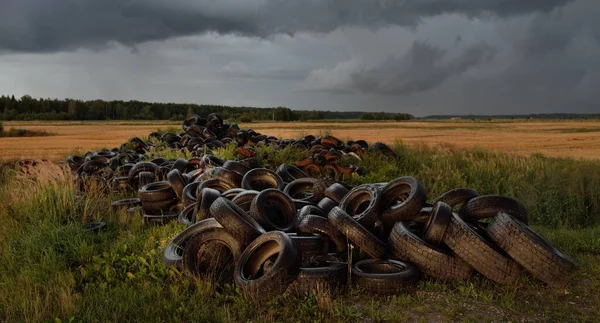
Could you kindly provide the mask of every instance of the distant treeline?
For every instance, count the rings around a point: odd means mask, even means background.
[[[474,119],[479,120],[484,119],[566,119],[596,119],[600,118],[600,114],[585,114],[563,113],[548,113],[546,114],[540,114],[518,115],[432,115],[421,118],[424,119]]]
[[[187,116],[194,114],[204,117],[211,113],[220,113],[223,118],[245,122],[251,122],[255,120],[292,121],[334,119],[392,120],[408,120],[414,118],[411,114],[399,113],[379,113],[293,110],[285,107],[260,108],[254,107],[236,107],[217,105],[206,105],[171,103],[156,103],[137,101],[107,101],[99,100],[87,101],[68,99],[63,100],[53,99],[36,99],[26,95],[17,100],[14,96],[0,96],[0,120],[140,120],[182,120]]]

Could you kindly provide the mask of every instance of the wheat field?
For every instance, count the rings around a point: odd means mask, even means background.
[[[600,159],[600,121],[556,121],[510,120],[478,121],[464,120],[441,121],[375,122],[304,122],[276,123],[268,122],[240,124],[241,129],[251,128],[258,132],[283,138],[296,138],[306,134],[320,135],[331,134],[342,139],[363,139],[370,143],[378,141],[393,144],[397,139],[409,145],[421,145],[463,148],[481,148],[521,155],[540,153],[548,156],[593,159]],[[129,138],[135,136],[143,137],[154,130],[172,127],[180,129],[180,122],[157,121],[57,122],[25,121],[4,122],[5,130],[12,127],[53,132],[56,136],[21,138],[0,138],[0,160],[10,160],[28,158],[58,160],[71,153],[119,146]]]

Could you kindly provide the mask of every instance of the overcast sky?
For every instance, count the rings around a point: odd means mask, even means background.
[[[483,114],[573,112],[579,113],[600,112],[600,0],[213,0],[0,0],[0,93],[38,97],[94,99],[114,99],[258,106],[285,106],[295,109],[380,111],[405,112],[420,116],[435,114]]]

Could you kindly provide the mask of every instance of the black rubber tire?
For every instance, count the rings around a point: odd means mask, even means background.
[[[347,189],[342,185],[338,183],[333,183],[333,184],[326,188],[324,192],[324,196],[329,198],[336,202],[336,203],[340,204],[341,202],[344,198],[349,192],[349,190]]]
[[[370,256],[377,259],[386,258],[387,252],[385,244],[372,234],[366,228],[362,226],[342,209],[338,207],[334,207],[328,215],[328,219],[329,223],[342,233],[353,244]]]
[[[242,178],[249,170],[250,172],[250,168],[242,163],[236,161],[230,160],[229,160],[224,163],[222,167],[232,171],[237,174]]]
[[[293,181],[297,179],[310,177],[304,171],[297,167],[293,165],[289,164],[281,164],[276,170],[276,172],[282,179],[285,182],[291,183]]]
[[[425,189],[421,182],[412,177],[404,176],[393,180],[387,183],[382,189],[384,205],[382,205],[382,211],[380,219],[386,226],[392,226],[399,221],[408,221],[412,220],[418,215],[426,200],[426,194]]]
[[[405,259],[413,263],[425,274],[436,279],[447,280],[460,280],[465,279],[471,275],[473,268],[461,259],[457,257],[449,250],[443,247],[430,244],[422,239],[410,229],[410,223],[406,222],[398,222],[394,227],[390,235],[388,242],[390,252],[393,257],[399,259]]]
[[[207,279],[218,283],[229,282],[233,281],[233,275],[235,271],[235,265],[239,260],[243,250],[243,246],[239,241],[223,228],[211,227],[202,230],[193,235],[189,240],[184,248],[183,265],[185,272],[194,277],[203,279]]]
[[[565,255],[547,240],[538,234],[525,224],[512,215],[505,213],[501,213],[495,217],[488,225],[486,229],[491,239],[496,243],[504,250],[528,272],[533,276],[551,286],[557,288],[562,288],[568,284],[578,267],[572,259]]]
[[[436,202],[428,219],[425,225],[425,229],[423,235],[423,239],[431,244],[438,245],[442,243],[446,231],[449,223],[452,216],[452,210],[451,206],[443,202]]]
[[[324,237],[323,235],[315,233],[311,234],[307,234],[287,233],[297,247],[298,251],[301,255],[302,260],[311,258],[311,257],[319,255],[323,255],[327,253],[329,249],[328,242],[329,240]]]
[[[177,206],[178,202],[177,199],[168,199],[170,200],[165,200],[153,202],[142,202],[142,207],[145,213],[149,215],[153,215],[170,214],[173,207]]]
[[[179,169],[173,169],[167,173],[167,180],[173,189],[178,199],[181,200],[183,195],[183,190],[188,183],[187,178],[185,178],[182,174]]]
[[[151,162],[139,162],[134,165],[129,171],[128,176],[130,186],[131,185],[133,185],[140,172],[145,172],[143,171],[151,172],[157,175],[159,171],[159,167],[155,164]]]
[[[316,206],[312,205],[308,205],[303,207],[297,212],[297,216],[299,220],[308,215],[315,215],[320,216],[327,219],[327,215],[323,210]]]
[[[482,236],[486,232],[474,227],[474,225],[464,221],[458,214],[453,213],[451,220],[444,237],[444,243],[458,256],[487,278],[501,284],[514,284],[520,275],[520,266],[513,260],[501,249],[486,237]]]
[[[497,195],[486,195],[484,196],[480,196],[472,199],[464,206],[459,211],[459,213],[465,220],[473,222],[478,221],[482,219],[495,217],[498,213],[502,212],[507,213],[512,215],[522,222],[526,224],[528,223],[528,216],[527,209],[518,201],[510,197]]]
[[[201,158],[200,168],[210,168],[223,166],[224,162],[225,161],[216,156],[210,154],[206,154]]]
[[[222,197],[218,197],[210,207],[210,212],[217,221],[229,232],[242,243],[244,247],[266,231],[254,220],[254,219],[232,202]]]
[[[181,173],[185,173],[189,165],[189,161],[187,159],[179,158],[172,164],[174,165],[170,168],[173,170],[175,169],[177,170]]]
[[[84,230],[96,233],[102,231],[106,230],[107,227],[105,222],[99,221],[97,222],[91,222],[83,224],[82,227]]]
[[[241,188],[234,188],[232,189],[231,189],[222,193],[221,196],[226,198],[229,200],[233,200],[238,194],[247,191]]]
[[[370,293],[374,293],[384,295],[398,294],[400,292],[405,292],[414,288],[419,277],[419,272],[416,266],[411,263],[398,260],[366,259],[355,263],[352,269],[352,278],[355,286]]]
[[[313,187],[316,179],[308,177],[304,178],[300,178],[292,181],[287,184],[284,189],[283,192],[290,196],[293,199],[301,200],[310,203],[315,203],[316,201],[313,195]]]
[[[201,183],[196,190],[200,190],[204,188],[211,188],[216,190],[222,193],[228,190],[235,188],[235,186],[231,183],[225,180],[218,178],[212,178],[202,181]]]
[[[199,191],[197,200],[195,206],[196,222],[208,218],[213,217],[210,211],[211,205],[215,202],[217,198],[221,197],[221,193],[215,189],[209,188],[205,188]]]
[[[299,274],[296,279],[288,288],[286,292],[292,295],[299,296],[317,291],[326,291],[335,292],[346,285],[348,276],[348,265],[343,260],[335,254],[328,254],[326,255],[320,255],[312,257],[306,260],[303,259]]]
[[[274,188],[282,191],[284,187],[284,183],[280,176],[274,172],[265,168],[257,168],[251,170],[245,174],[242,180],[242,188],[249,190],[253,190],[260,191],[270,188]]]
[[[111,206],[117,209],[122,208],[126,208],[143,205],[142,204],[139,198],[130,198],[126,199],[118,200],[111,202]]]
[[[189,226],[195,223],[196,223],[196,215],[195,206],[196,205],[192,204],[187,206],[179,213],[178,220],[179,223],[184,225]]]
[[[250,215],[264,228],[269,231],[271,230],[275,230],[287,232],[291,232],[295,229],[296,221],[296,208],[291,198],[283,192],[273,188],[262,191],[254,197],[250,207]]]
[[[273,297],[282,294],[297,277],[300,266],[300,256],[295,246],[290,238],[284,232],[278,231],[273,231],[262,235],[252,242],[243,252],[237,264],[234,276],[236,285],[246,292],[261,300]],[[271,266],[266,271],[264,265],[269,259],[274,259]]]
[[[210,227],[223,228],[215,219],[211,218],[193,224],[188,227],[171,239],[163,251],[163,263],[167,266],[176,266],[181,269],[183,269],[183,251],[188,241],[192,236],[205,229]]]
[[[451,190],[444,193],[434,200],[433,204],[439,202],[443,202],[451,206],[453,210],[457,210],[464,205],[470,200],[479,196],[478,192],[472,189],[468,188],[458,188]]]
[[[347,244],[344,235],[340,232],[328,222],[327,218],[322,217],[317,215],[310,214],[303,217],[298,226],[298,232],[305,233],[317,233],[322,235],[331,241],[335,247],[336,252],[347,252]],[[328,245],[332,245],[328,243]]]
[[[232,200],[232,202],[242,209],[247,213],[251,212],[250,211],[251,204],[253,200],[260,192],[252,190],[244,190],[244,191],[240,193],[235,197]]]
[[[137,176],[137,187],[142,187],[149,184],[157,181],[157,177],[155,173],[147,171],[141,171]]]
[[[197,189],[200,184],[200,182],[191,182],[184,187],[182,194],[182,203],[184,207],[188,207],[187,206],[196,204],[197,200]]]
[[[143,214],[143,219],[145,223],[163,225],[178,218],[180,212],[174,212],[165,214],[160,215],[148,214]]]
[[[176,195],[173,189],[167,181],[161,181],[148,184],[142,187],[138,191],[138,196],[142,202],[156,202],[168,200],[176,199]]]
[[[231,170],[224,167],[217,167],[213,169],[212,169],[211,173],[213,177],[213,178],[217,178],[230,183],[232,184],[234,188],[240,187],[243,176],[238,174]]]
[[[338,204],[334,201],[331,199],[327,197],[325,197],[318,202],[316,206],[320,208],[324,213],[328,214],[334,207],[338,206]]]
[[[360,185],[349,191],[342,200],[339,206],[342,209],[361,225],[368,229],[373,227],[378,218],[378,217],[382,203],[382,198],[381,191],[375,185]]]

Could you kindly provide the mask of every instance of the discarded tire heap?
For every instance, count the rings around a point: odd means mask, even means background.
[[[475,190],[460,188],[448,191],[428,204],[424,186],[414,177],[401,177],[385,183],[365,184],[354,187],[334,178],[316,178],[308,175],[312,168],[336,164],[334,156],[351,153],[359,157],[370,149],[361,141],[345,144],[333,137],[319,138],[308,136],[299,141],[286,141],[239,131],[232,137],[234,126],[213,115],[206,120],[194,117],[183,122],[184,134],[150,134],[174,149],[187,149],[195,153],[195,158],[170,161],[160,157],[144,162],[145,152],[152,143],[135,138],[128,143],[130,149],[101,150],[83,157],[72,156],[66,161],[77,176],[81,189],[85,191],[90,181],[112,192],[137,192],[137,198],[112,201],[113,208],[126,208],[131,212],[142,211],[145,221],[162,223],[174,219],[187,227],[168,243],[163,254],[164,264],[178,267],[194,277],[211,280],[217,283],[234,282],[243,290],[263,299],[287,292],[301,294],[323,287],[337,291],[350,283],[367,291],[383,294],[391,294],[410,290],[421,276],[450,281],[464,279],[476,272],[499,284],[514,284],[523,270],[545,283],[558,288],[566,285],[577,268],[573,261],[528,227],[527,211],[521,203],[509,197],[492,195],[480,196]],[[295,146],[310,150],[324,159],[299,162],[299,167],[285,163],[274,170],[262,167],[250,148],[261,145]],[[243,159],[225,161],[211,154],[199,155],[204,148],[216,148],[235,142]],[[396,157],[387,146],[377,144],[375,149],[391,157]],[[325,174],[341,174],[338,169]]]

